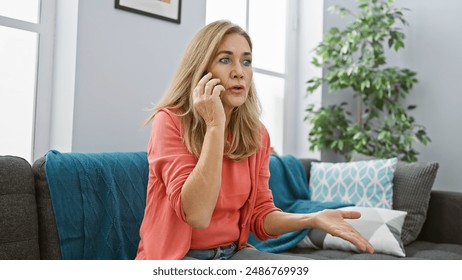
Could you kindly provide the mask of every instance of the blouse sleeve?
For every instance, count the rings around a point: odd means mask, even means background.
[[[182,136],[182,132],[179,118],[172,112],[165,108],[157,113],[153,121],[151,136],[148,146],[148,154],[150,170],[154,180],[160,180],[162,185],[166,187],[166,194],[169,202],[178,217],[185,222],[185,217],[182,206],[181,199],[181,190],[184,183],[196,165],[197,160],[187,149],[183,142]]]
[[[264,229],[264,220],[267,214],[274,211],[282,211],[274,205],[272,193],[269,187],[269,180],[270,176],[269,165],[269,161],[271,150],[269,134],[264,126],[262,129],[262,149],[258,152],[260,159],[256,161],[260,163],[258,173],[257,187],[257,191],[255,208],[251,220],[251,230],[258,239],[263,240],[279,237],[278,236],[268,235]]]

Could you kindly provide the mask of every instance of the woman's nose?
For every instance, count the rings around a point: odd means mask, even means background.
[[[244,74],[242,66],[238,64],[236,64],[233,68],[231,72],[231,77],[234,78],[243,78],[244,76]]]

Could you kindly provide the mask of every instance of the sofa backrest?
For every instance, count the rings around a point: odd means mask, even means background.
[[[39,244],[38,219],[34,185],[34,177],[30,165],[25,159],[14,156],[0,156],[0,259],[9,260],[19,260],[40,259]]]

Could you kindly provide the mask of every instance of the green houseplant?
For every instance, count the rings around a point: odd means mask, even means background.
[[[413,146],[418,141],[425,145],[430,141],[423,126],[415,123],[415,119],[407,112],[416,108],[415,105],[404,106],[402,101],[406,98],[413,86],[417,82],[416,73],[408,69],[387,66],[386,55],[386,48],[397,51],[404,47],[404,35],[399,26],[408,25],[403,15],[403,10],[393,7],[393,0],[357,0],[359,5],[356,13],[339,6],[329,7],[330,11],[343,16],[350,16],[354,19],[342,29],[332,28],[326,33],[323,39],[316,47],[312,64],[323,69],[323,76],[313,78],[308,81],[307,93],[312,93],[323,84],[327,86],[330,92],[337,92],[346,88],[354,92],[354,106],[344,102],[317,108],[313,104],[307,107],[305,120],[311,123],[313,127],[308,136],[311,150],[329,149],[349,159],[353,152],[382,158],[395,157],[408,162],[416,161],[418,153]],[[351,106],[357,110],[354,114],[350,111]]]

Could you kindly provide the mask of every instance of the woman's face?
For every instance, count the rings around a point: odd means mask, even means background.
[[[252,56],[250,47],[244,36],[234,33],[225,36],[218,48],[216,56],[212,60],[210,65],[208,71],[212,73],[213,78],[216,78],[220,79],[220,84],[226,89],[221,94],[221,99],[224,107],[225,113],[229,116],[234,108],[244,104],[247,98],[251,84],[253,73],[251,62],[252,62]]]

